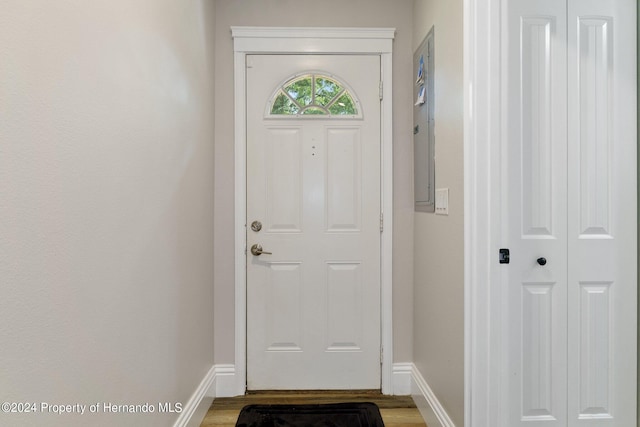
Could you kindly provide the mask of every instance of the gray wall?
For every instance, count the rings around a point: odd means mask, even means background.
[[[1,347],[0,401],[63,404],[106,402],[121,404],[169,402],[185,403],[213,364],[213,225],[214,111],[212,85],[212,3],[204,0],[56,0],[3,0],[0,16],[0,249],[0,337]],[[58,416],[49,414],[0,414],[0,425],[84,426],[88,425],[171,426],[178,414],[140,414],[136,415],[112,414]]]
[[[408,362],[412,360],[412,331],[413,237],[412,150],[411,86],[406,83],[412,79],[412,0],[327,0],[320,2],[313,0],[216,0],[216,67],[215,71],[216,109],[216,123],[215,262],[215,321],[216,363],[234,363],[234,228],[233,107],[233,48],[230,26],[329,26],[360,27],[396,27],[397,31],[394,47],[393,71],[394,109],[394,207],[395,211],[393,276],[394,342],[394,362]]]
[[[415,213],[414,264],[414,362],[456,425],[464,426],[464,290],[463,261],[464,257],[463,194],[463,9],[461,0],[415,0],[413,47],[416,48],[432,26],[435,26],[435,157],[436,188],[449,188],[449,216],[440,216],[428,213]]]

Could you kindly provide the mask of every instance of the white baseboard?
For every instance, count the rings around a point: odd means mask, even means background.
[[[214,365],[208,372],[198,386],[192,395],[184,406],[182,411],[174,424],[174,427],[186,427],[199,426],[213,400],[214,396],[211,391],[215,385],[216,379],[216,368]]]
[[[239,395],[236,391],[237,387],[236,382],[236,372],[235,365],[231,364],[220,364],[215,366],[216,372],[216,376],[215,397],[233,397]]]
[[[183,410],[175,423],[173,427],[199,427],[209,408],[214,398],[219,397],[231,397],[236,395],[235,372],[235,365],[219,364],[221,365],[214,365],[205,376],[188,401],[183,407]]]
[[[394,363],[392,367],[392,382],[393,386],[392,391],[393,395],[403,396],[412,395],[412,374],[414,367],[412,363]]]
[[[220,364],[213,366],[205,376],[188,401],[183,407],[183,411],[175,422],[173,427],[198,427],[215,397],[232,397],[237,395],[236,372],[235,365],[229,364]],[[392,369],[393,395],[412,395],[412,396],[426,423],[431,427],[456,427],[453,423],[422,375],[413,363],[394,363]]]
[[[411,394],[427,425],[431,427],[455,427],[455,425],[420,372],[412,362],[411,367],[411,386],[412,390]]]

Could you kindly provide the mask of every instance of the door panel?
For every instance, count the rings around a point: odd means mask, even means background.
[[[303,202],[302,173],[303,163],[302,154],[302,129],[298,128],[265,128],[266,139],[264,170],[265,183],[264,188],[266,195],[265,199],[267,210],[265,217],[268,233],[289,233],[302,232],[302,206]]]
[[[520,104],[522,120],[522,156],[523,180],[522,184],[523,210],[523,235],[528,237],[537,236],[552,236],[553,199],[552,182],[553,127],[552,122],[553,103],[552,92],[552,72],[557,71],[557,66],[552,68],[552,37],[557,37],[557,30],[554,19],[550,17],[523,17],[521,24],[521,76],[520,85],[521,95]]]
[[[361,145],[360,128],[327,128],[326,185],[327,231],[332,232],[359,231],[361,219],[361,196],[360,192],[362,172],[360,151]]]
[[[303,267],[301,263],[271,263],[266,273],[264,284],[267,298],[265,302],[267,307],[277,304],[286,304],[290,309],[274,312],[264,318],[268,320],[264,332],[265,341],[263,345],[270,351],[302,351],[301,309],[302,295],[301,288]]]
[[[506,282],[507,310],[506,335],[508,343],[508,367],[505,371],[506,397],[508,403],[507,426],[566,426],[566,297],[567,254],[566,249],[567,197],[566,188],[566,90],[566,57],[564,48],[566,36],[566,7],[555,0],[507,2],[508,17],[505,71],[508,95],[505,116],[507,139],[504,168],[507,175],[507,195],[503,209],[505,217],[509,219],[505,230],[511,251],[511,263],[508,267],[509,278]],[[547,264],[539,265],[538,258],[545,258]]]
[[[362,265],[357,262],[328,262],[326,266],[327,270],[327,317],[328,321],[327,336],[327,351],[360,351],[362,347],[362,332],[363,301],[359,298],[363,294],[362,271]]]
[[[569,119],[568,137],[569,157],[569,231],[568,235],[569,269],[569,426],[630,426],[636,424],[636,252],[636,59],[635,30],[636,2],[631,0],[570,0],[568,9]]]
[[[259,220],[264,226],[259,232],[247,227],[247,247],[258,244],[271,254],[254,255],[247,250],[247,377],[249,389],[380,389],[380,103],[378,92],[380,77],[380,56],[276,55],[249,55],[247,66],[247,171],[247,225]],[[296,116],[270,117],[266,108],[275,90],[291,77],[316,72],[336,79],[351,90],[361,114],[348,117]]]

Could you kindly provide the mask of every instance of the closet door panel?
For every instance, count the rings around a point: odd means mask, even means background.
[[[636,5],[634,0],[569,0],[568,7],[568,192],[569,196],[568,213],[568,359],[568,404],[569,426],[630,426],[636,423],[636,269],[636,65],[635,27]]]

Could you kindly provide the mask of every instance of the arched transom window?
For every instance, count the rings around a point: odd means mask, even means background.
[[[268,115],[272,117],[299,116],[308,116],[360,117],[361,115],[359,103],[350,90],[334,76],[329,76],[318,73],[307,73],[291,78],[278,88],[268,104]]]

